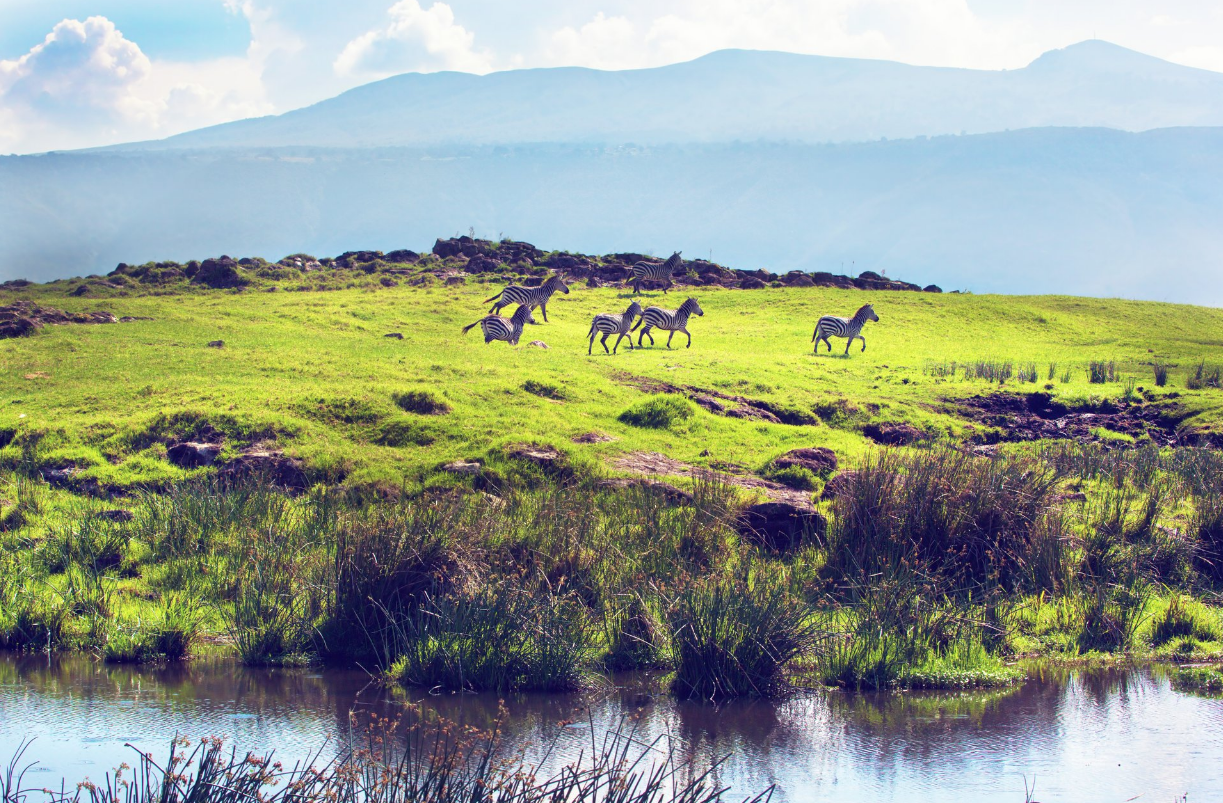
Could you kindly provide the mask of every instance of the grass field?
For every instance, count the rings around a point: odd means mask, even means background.
[[[102,309],[136,321],[49,327],[0,343],[0,647],[89,649],[110,661],[167,660],[204,648],[231,651],[250,663],[359,660],[397,682],[470,688],[570,688],[592,671],[665,667],[678,694],[703,697],[772,693],[795,679],[852,686],[991,686],[1014,681],[1014,657],[1134,654],[1181,660],[1218,658],[1223,648],[1218,593],[1223,576],[1223,464],[1214,448],[1191,448],[1223,432],[1223,397],[1214,356],[1223,340],[1223,311],[1127,301],[799,288],[693,289],[706,314],[691,321],[692,349],[656,347],[586,355],[591,315],[625,310],[626,291],[578,285],[549,304],[550,323],[528,327],[518,348],[462,334],[502,283],[387,287],[370,277],[347,288],[270,291],[271,281],[239,291],[115,292],[90,300],[70,294],[72,282],[3,290],[2,304],[25,300],[74,312]],[[301,462],[307,486],[289,497],[259,479],[214,484],[215,468],[179,468],[166,459],[170,446],[191,439],[219,442],[222,468],[253,449],[280,450]],[[745,533],[740,514],[752,493],[725,478],[757,474],[783,480],[817,513],[790,544],[762,543]],[[971,404],[1000,395],[1080,414],[1070,442],[1011,443],[1013,411],[982,419]],[[646,451],[728,474],[675,479],[686,499],[655,489],[607,487],[620,456]],[[819,314],[848,315],[869,300],[881,319],[865,328],[868,348],[812,354],[811,333]],[[830,447],[840,460],[839,491],[820,494],[828,475],[777,473],[771,461],[791,449]],[[518,443],[553,446],[563,471],[512,457]],[[907,446],[886,451],[871,439],[900,427]],[[473,475],[442,470],[452,460],[482,463]],[[644,300],[675,308],[686,291]]]
[[[585,336],[594,312],[624,310],[626,292],[577,286],[551,303],[551,323],[528,327],[518,348],[483,343],[478,330],[463,336],[459,330],[488,310],[481,303],[498,285],[458,287],[352,289],[327,292],[210,292],[84,300],[40,287],[7,294],[74,311],[104,309],[120,315],[152,318],[123,324],[49,326],[36,336],[5,341],[0,349],[0,428],[16,449],[18,431],[45,431],[39,458],[84,469],[79,478],[117,487],[182,478],[162,457],[165,441],[206,421],[237,445],[269,439],[303,460],[317,479],[399,488],[449,460],[481,458],[492,448],[521,439],[549,443],[600,462],[631,449],[657,451],[698,466],[730,462],[755,470],[789,448],[822,445],[852,459],[868,445],[860,430],[869,422],[908,422],[931,436],[964,436],[966,421],[945,401],[998,390],[998,384],[965,376],[966,365],[1011,363],[1016,374],[1035,365],[1036,382],[1009,379],[1004,390],[1048,392],[1071,405],[1123,396],[1130,378],[1162,414],[1186,432],[1215,433],[1223,426],[1223,390],[1185,388],[1198,363],[1212,363],[1223,340],[1223,311],[1151,303],[1056,297],[1010,297],[796,288],[743,291],[697,288],[705,316],[692,320],[692,349],[656,347],[587,357]],[[746,397],[799,413],[808,425],[775,424],[716,415],[702,409],[676,428],[648,429],[620,423],[618,416],[648,395],[631,382],[636,377]],[[810,341],[815,319],[824,312],[848,315],[869,299],[882,319],[865,327],[868,349],[813,355]],[[419,416],[397,408],[393,396],[427,389],[452,408],[446,415]],[[1114,382],[1089,383],[1092,361],[1115,363]],[[576,447],[570,438],[593,430],[611,435],[613,442]],[[685,295],[648,293],[646,303],[676,306]],[[1154,387],[1153,363],[1169,366],[1167,386]],[[959,367],[954,377],[937,377],[953,363]],[[549,344],[547,350],[526,345],[536,338]]]

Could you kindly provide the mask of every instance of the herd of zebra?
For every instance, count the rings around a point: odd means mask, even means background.
[[[668,330],[667,348],[676,332],[683,332],[687,337],[686,349],[691,347],[692,339],[686,325],[693,314],[703,317],[704,313],[695,298],[689,297],[675,310],[651,306],[643,309],[635,299],[623,313],[601,313],[594,316],[588,334],[588,355],[592,354],[594,339],[601,334],[600,343],[607,354],[616,354],[621,341],[627,336],[630,348],[634,348],[631,333],[641,328],[636,345],[640,347],[645,336],[655,345],[651,329]],[[494,302],[488,315],[462,329],[463,334],[480,325],[487,343],[503,341],[517,346],[525,325],[535,322],[532,311],[538,306],[546,324],[548,302],[557,291],[568,294],[569,288],[560,275],[553,275],[537,287],[510,285],[483,302]],[[854,339],[862,340],[862,352],[867,346],[861,331],[866,322],[879,320],[871,304],[866,304],[850,319],[827,315],[818,320],[812,339],[817,353],[820,340],[831,350],[830,336],[846,338],[846,355]],[[672,273],[681,261],[678,251],[662,263],[640,261],[632,266],[633,294],[639,294],[645,280],[664,282],[663,294],[673,286]],[[519,305],[508,320],[499,314],[502,309],[513,304]],[[618,336],[612,348],[608,350],[607,339],[613,335]]]

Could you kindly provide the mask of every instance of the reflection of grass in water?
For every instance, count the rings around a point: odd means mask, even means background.
[[[1172,687],[1178,690],[1208,695],[1214,697],[1223,697],[1223,666],[1193,666],[1179,667],[1174,670],[1171,677]]]
[[[948,720],[960,721],[975,727],[980,725],[984,716],[997,708],[1005,699],[1018,693],[1021,687],[1017,684],[1009,687],[985,690],[978,689],[949,692],[922,691],[900,694],[835,692],[830,695],[829,702],[834,714],[851,721],[883,730],[898,729],[913,731],[925,728],[942,730]]]

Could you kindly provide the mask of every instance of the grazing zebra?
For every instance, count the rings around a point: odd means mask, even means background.
[[[652,346],[655,340],[650,333],[651,328],[656,328],[670,331],[666,347],[670,348],[671,340],[676,330],[685,333],[688,337],[686,348],[691,348],[691,335],[686,328],[689,317],[693,314],[703,316],[703,311],[695,299],[690,297],[677,310],[673,311],[651,306],[644,311],[638,325],[644,324],[638,339],[639,347],[643,336],[650,336]]]
[[[499,313],[500,309],[511,304],[525,305],[530,308],[540,307],[545,322],[547,322],[546,305],[553,294],[558,290],[568,295],[570,289],[559,275],[553,275],[545,282],[541,286],[532,288],[515,285],[508,286],[491,298],[485,299],[483,303],[495,301],[489,315],[495,315]]]
[[[818,353],[818,343],[821,339],[827,344],[829,353],[831,349],[831,344],[828,338],[834,336],[847,338],[845,354],[848,355],[850,346],[855,338],[862,340],[862,347],[861,351],[865,351],[866,343],[860,332],[868,320],[878,322],[879,319],[870,303],[861,307],[851,319],[827,315],[820,318],[813,334],[813,341],[815,345],[815,352]]]
[[[657,280],[665,282],[664,293],[673,286],[672,273],[681,261],[681,252],[676,251],[665,262],[659,263],[640,261],[635,263],[632,267],[634,294],[640,293],[642,284],[646,280]]]
[[[525,305],[520,305],[515,311],[512,318],[508,319],[495,315],[489,315],[463,328],[464,334],[478,325],[482,328],[486,344],[496,340],[502,340],[512,345],[517,345],[525,324],[534,322],[532,317],[531,308]]]
[[[633,347],[630,330],[635,318],[642,315],[642,307],[634,300],[623,314],[597,314],[592,321],[591,327],[588,334],[590,342],[587,355],[591,354],[596,333],[602,333],[601,344],[608,353],[616,353],[619,344],[623,338],[627,337],[629,341],[629,348]],[[608,352],[606,341],[611,334],[618,334],[617,339],[612,350]]]

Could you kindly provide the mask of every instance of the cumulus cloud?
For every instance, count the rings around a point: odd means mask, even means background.
[[[399,0],[387,12],[388,18],[383,25],[366,32],[347,43],[334,61],[334,69],[341,75],[362,75],[370,77],[383,77],[409,71],[455,70],[474,73],[486,73],[492,69],[492,53],[474,48],[474,34],[456,22],[453,11],[447,3],[436,2],[425,10],[417,0]]]
[[[156,108],[132,90],[151,72],[151,62],[136,44],[126,39],[110,20],[103,17],[91,17],[83,21],[65,20],[56,25],[41,43],[16,60],[0,61],[0,97],[11,114],[29,114],[46,121],[67,122],[73,120],[90,125],[121,126],[134,122],[151,120],[156,114]]]
[[[0,60],[0,151],[32,152],[90,146],[173,134],[195,127],[273,111],[262,92],[259,69],[251,60],[234,58],[185,63],[150,60],[136,42],[127,39],[111,20],[97,15],[84,20],[64,19],[42,41],[16,60]]]

